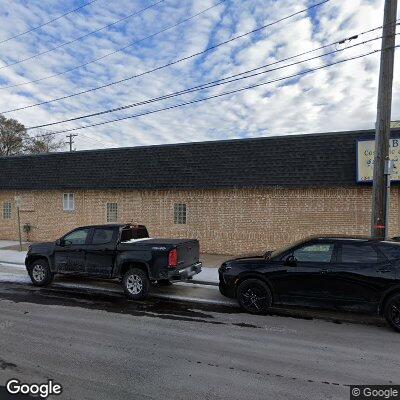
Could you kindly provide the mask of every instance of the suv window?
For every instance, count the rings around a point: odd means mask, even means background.
[[[293,255],[297,261],[304,262],[325,262],[327,263],[331,261],[332,256],[333,252],[334,244],[330,243],[319,243],[317,244],[307,245],[299,248],[294,251]]]
[[[370,245],[366,245],[362,244],[363,245],[351,244],[342,244],[341,251],[341,263],[378,263],[378,254],[376,250]]]
[[[85,244],[88,235],[89,229],[79,229],[69,234],[64,237],[64,241],[71,244]]]
[[[400,259],[400,244],[395,244],[391,245],[387,244],[381,244],[379,247],[379,248],[383,253],[385,256],[391,260],[396,259]]]
[[[115,229],[105,228],[95,228],[94,231],[92,240],[92,244],[103,244],[110,243],[112,240]]]

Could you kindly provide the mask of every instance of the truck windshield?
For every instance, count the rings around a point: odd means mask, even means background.
[[[147,229],[145,226],[137,226],[139,227],[135,227],[125,228],[123,229],[121,235],[121,242],[130,241],[128,240],[137,239],[148,238],[149,236]]]

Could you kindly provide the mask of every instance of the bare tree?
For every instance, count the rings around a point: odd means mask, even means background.
[[[61,149],[65,144],[63,141],[56,139],[54,135],[48,133],[43,135],[37,135],[36,137],[32,137],[27,140],[24,148],[24,152],[32,154],[44,153],[56,151]]]
[[[34,137],[29,136],[25,127],[23,124],[14,119],[9,119],[0,114],[0,156],[9,156],[21,154],[33,154],[50,152],[60,150],[65,144],[61,141],[56,139],[55,135],[48,132],[45,133],[41,132]]]

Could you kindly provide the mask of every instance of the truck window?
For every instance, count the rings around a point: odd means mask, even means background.
[[[140,226],[136,227],[132,227],[123,229],[121,235],[121,242],[129,241],[130,240],[135,239],[148,238],[149,236],[148,232],[145,226]]]
[[[106,244],[111,242],[113,238],[113,235],[115,231],[115,229],[105,228],[95,228],[94,231],[92,240],[92,244]]]

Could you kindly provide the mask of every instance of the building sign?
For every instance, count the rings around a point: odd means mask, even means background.
[[[373,176],[373,169],[375,153],[375,140],[357,140],[357,182],[372,182]],[[391,176],[391,181],[400,181],[400,138],[394,138],[390,140],[390,158],[393,162],[393,168]]]

